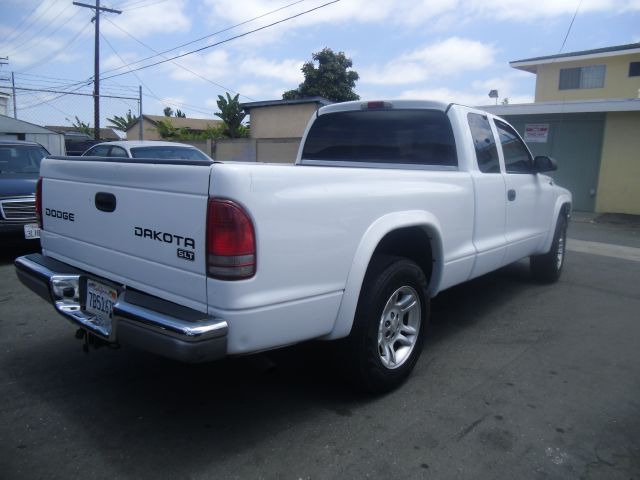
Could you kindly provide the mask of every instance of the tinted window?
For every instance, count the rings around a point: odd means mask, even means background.
[[[49,154],[43,147],[36,145],[0,145],[0,174],[9,173],[35,173],[39,172],[40,165],[42,158]]]
[[[134,158],[165,159],[201,160],[212,161],[206,155],[196,148],[165,146],[151,146],[149,147],[138,147],[130,149],[131,153]]]
[[[478,166],[483,173],[500,173],[500,167],[498,154],[494,136],[487,117],[483,115],[472,113],[468,113],[468,120],[474,144]]]
[[[83,156],[100,156],[105,157],[109,154],[110,145],[98,145],[91,148],[84,153],[83,152]]]
[[[128,158],[128,156],[127,151],[120,147],[114,146],[113,146],[109,154],[110,157],[127,158]]]
[[[457,158],[452,129],[449,120],[443,112],[428,110],[366,110],[331,113],[319,116],[310,130],[305,143],[302,158],[308,160],[409,164],[457,166]]]
[[[508,125],[497,120],[495,122],[502,147],[504,157],[506,173],[532,173],[532,159],[525,145],[514,130]]]
[[[640,61],[635,61],[637,62],[630,62],[629,67],[629,77],[636,76],[640,76]]]

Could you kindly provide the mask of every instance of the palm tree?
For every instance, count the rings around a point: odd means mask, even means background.
[[[125,132],[135,125],[138,120],[138,116],[132,114],[131,110],[128,110],[126,116],[119,116],[115,115],[111,118],[106,119],[111,123],[113,128],[121,131]]]

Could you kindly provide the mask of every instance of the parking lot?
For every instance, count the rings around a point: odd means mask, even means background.
[[[442,293],[433,301],[430,334],[413,375],[402,388],[383,397],[368,397],[351,391],[329,367],[323,345],[304,345],[256,357],[239,358],[207,365],[184,365],[130,349],[100,349],[85,355],[71,325],[16,280],[11,260],[21,249],[3,249],[0,264],[0,477],[8,479],[131,478],[260,478],[283,479],[317,478],[640,479],[640,260],[640,229],[636,224],[590,223],[588,218],[578,218],[571,224],[567,263],[559,284],[542,286],[531,281],[524,261]]]

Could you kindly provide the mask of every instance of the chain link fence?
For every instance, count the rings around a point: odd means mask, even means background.
[[[85,133],[93,137],[94,119],[94,106],[93,85],[91,81],[80,82],[66,79],[25,74],[0,74],[0,95],[5,103],[6,115],[62,133],[75,132]],[[137,117],[141,110],[142,100],[139,87],[126,86],[113,83],[101,85],[100,106],[100,137],[104,140],[116,140],[124,137],[124,131],[120,130],[109,120],[118,117],[126,118],[128,112]]]

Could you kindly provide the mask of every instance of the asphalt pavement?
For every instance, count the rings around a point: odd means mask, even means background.
[[[329,364],[324,345],[307,344],[255,357],[238,358],[206,365],[184,365],[131,349],[100,349],[85,355],[71,325],[16,280],[11,260],[23,250],[2,248],[0,266],[0,479],[216,479],[330,479],[389,478],[468,479],[640,479],[640,262],[630,259],[640,246],[639,228],[630,223],[593,222],[594,218],[578,215],[570,225],[567,262],[561,280],[555,285],[538,285],[529,278],[527,264],[523,261],[442,293],[433,300],[429,336],[413,375],[398,391],[372,398],[352,391]]]

